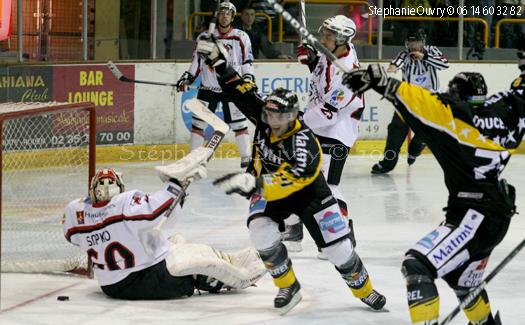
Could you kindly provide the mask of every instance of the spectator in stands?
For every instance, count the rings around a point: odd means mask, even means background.
[[[519,37],[521,33],[521,24],[511,23],[505,23],[501,25],[500,33],[500,44],[499,44],[501,48],[513,48],[517,42]],[[500,11],[506,15],[501,15],[496,18],[497,21],[502,19],[509,18],[522,18],[518,15],[520,6],[525,6],[525,0],[497,0],[497,5],[504,9]]]
[[[245,7],[242,11],[240,17],[241,19],[235,27],[247,33],[252,43],[252,47],[253,55],[255,59],[259,58],[259,52],[262,52],[266,58],[271,59],[291,59],[291,56],[284,55],[280,53],[268,39],[265,32],[256,24],[254,24],[256,18],[255,15],[255,10],[251,7]]]

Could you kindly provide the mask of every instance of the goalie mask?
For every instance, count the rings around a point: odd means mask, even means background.
[[[449,82],[448,87],[448,93],[454,97],[464,100],[472,104],[481,104],[485,101],[487,93],[487,87],[484,79],[482,75],[478,73],[472,72],[463,72],[458,74]]]
[[[336,15],[325,20],[318,30],[319,33],[322,33],[323,29],[329,30],[334,33],[336,46],[344,45],[350,43],[356,34],[357,29],[355,24],[353,20],[345,16],[341,15]]]
[[[90,198],[93,203],[103,202],[111,200],[112,197],[125,191],[125,188],[122,179],[121,174],[112,169],[108,168],[106,169],[101,169],[97,171],[91,181],[89,191]]]

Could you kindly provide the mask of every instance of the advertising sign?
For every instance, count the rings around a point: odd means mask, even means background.
[[[105,65],[74,65],[70,66],[54,66],[53,81],[53,100],[72,103],[85,102],[92,102],[97,110],[97,144],[118,144],[133,143],[134,137],[134,104],[135,84],[118,81]],[[127,77],[134,78],[135,72],[135,65],[119,65],[118,67]]]

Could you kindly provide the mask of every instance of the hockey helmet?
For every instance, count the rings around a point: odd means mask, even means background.
[[[235,17],[236,13],[236,8],[234,4],[230,2],[227,1],[225,2],[220,3],[219,8],[219,12],[221,12],[223,10],[229,10],[231,13],[232,19]]]
[[[405,40],[405,47],[408,48],[411,43],[418,42],[423,46],[426,44],[426,37],[423,30],[412,30],[407,33],[407,36]]]
[[[323,29],[331,30],[335,35],[335,41],[336,45],[341,45],[345,44],[350,43],[356,34],[357,28],[353,20],[343,15],[336,15],[325,20],[319,28],[319,33],[321,33]]]
[[[95,174],[90,183],[89,193],[92,203],[103,202],[111,200],[112,197],[125,191],[124,183],[123,183],[121,174],[110,168],[105,168],[103,169],[99,169]]]
[[[271,124],[269,120],[268,116],[271,115],[273,119],[277,119],[281,121],[281,123],[289,122],[293,121],[297,117],[293,113],[299,111],[299,107],[298,98],[292,91],[282,88],[277,88],[265,98],[265,104],[262,111],[262,121],[268,124]]]
[[[480,104],[484,102],[486,98],[487,92],[487,86],[485,82],[484,78],[480,73],[472,72],[461,72],[456,75],[448,84],[448,93],[454,97],[462,99],[467,101],[472,104]]]

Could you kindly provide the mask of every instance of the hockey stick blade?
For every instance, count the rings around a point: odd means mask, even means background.
[[[228,133],[230,129],[228,125],[212,112],[204,105],[197,99],[194,98],[187,101],[185,105],[191,112],[207,123],[216,131],[218,131],[224,134]]]
[[[452,320],[458,313],[468,305],[472,303],[483,290],[488,283],[518,254],[525,245],[525,239],[524,239],[497,265],[485,279],[485,280],[469,293],[453,311],[438,324],[441,325],[445,325],[449,324]]]

